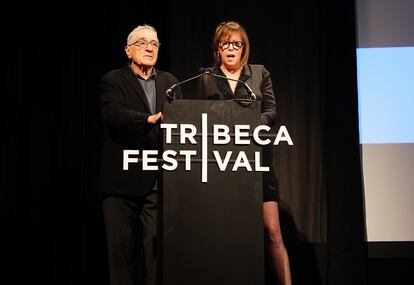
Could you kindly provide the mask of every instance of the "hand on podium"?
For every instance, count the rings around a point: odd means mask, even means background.
[[[148,116],[147,121],[150,124],[155,124],[159,122],[161,123],[163,120],[163,113],[161,112],[158,113],[153,115]]]

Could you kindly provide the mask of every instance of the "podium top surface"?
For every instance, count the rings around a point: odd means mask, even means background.
[[[236,100],[175,100],[170,103],[165,103],[164,108],[164,123],[188,123],[197,124],[201,119],[201,114],[208,114],[209,124],[222,124],[224,123],[228,125],[241,124],[248,124],[252,126],[260,125],[261,105],[261,101],[253,101],[245,99],[241,100],[234,99]]]

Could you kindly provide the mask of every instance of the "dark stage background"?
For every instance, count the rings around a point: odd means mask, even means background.
[[[250,36],[252,51],[250,63],[264,64],[271,73],[277,97],[279,124],[286,124],[295,146],[280,145],[275,148],[281,195],[281,215],[282,229],[289,253],[294,284],[367,284],[367,256],[364,232],[363,197],[359,156],[355,40],[355,9],[353,1],[330,1],[324,0],[292,1],[284,0],[271,2],[210,1],[200,2],[196,8],[194,2],[174,2],[107,1],[88,7],[68,1],[51,4],[31,4],[2,10],[2,101],[1,124],[2,128],[1,179],[1,255],[6,264],[2,278],[10,278],[8,284],[24,284],[37,282],[41,284],[108,284],[104,227],[97,189],[101,131],[98,97],[98,79],[106,72],[123,64],[127,60],[123,50],[128,33],[138,24],[149,23],[158,29],[161,45],[158,67],[172,72],[181,80],[196,75],[200,67],[211,65],[211,39],[215,25],[224,20],[236,19],[245,26]]]

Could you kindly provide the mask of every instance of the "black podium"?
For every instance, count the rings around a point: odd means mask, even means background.
[[[166,142],[166,131],[164,131],[164,152],[171,149],[178,154],[175,158],[178,163],[176,169],[169,171],[163,170],[163,178],[161,222],[161,255],[159,261],[159,285],[259,285],[264,284],[264,250],[262,212],[262,172],[255,170],[255,154],[261,154],[261,147],[256,144],[251,136],[241,138],[245,141],[250,139],[250,144],[239,145],[235,141],[235,126],[243,125],[245,133],[246,126],[250,126],[250,136],[256,126],[260,124],[260,102],[209,100],[176,100],[164,106],[164,124],[176,124],[177,128],[171,129],[171,143]],[[228,144],[214,144],[214,125],[225,125],[229,127],[231,140]],[[192,129],[187,127],[187,132],[198,129],[194,137],[196,144],[188,139],[180,143],[182,135],[180,128],[184,124],[192,124]],[[250,163],[252,172],[245,167],[233,168],[240,152],[244,152]],[[178,155],[180,150],[195,150],[196,154],[191,157],[191,170],[186,170],[186,159]],[[219,153],[223,162],[228,151],[232,152],[225,170],[221,170],[213,152]]]

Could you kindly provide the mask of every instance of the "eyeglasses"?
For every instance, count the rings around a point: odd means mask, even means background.
[[[233,49],[237,50],[243,47],[244,43],[241,41],[232,41],[234,42],[228,41],[220,41],[219,43],[219,47],[223,49],[228,49],[230,47],[230,43],[232,45]]]
[[[145,49],[148,45],[148,44],[152,46],[154,49],[158,49],[160,47],[161,43],[157,41],[148,41],[141,39],[131,44],[132,45],[133,45],[140,49]]]

